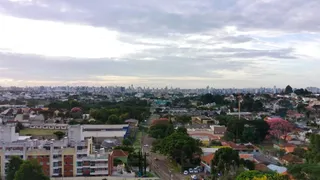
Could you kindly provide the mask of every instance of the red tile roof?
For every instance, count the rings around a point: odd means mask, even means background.
[[[113,157],[125,157],[129,155],[129,153],[120,149],[121,150],[117,149],[115,150],[113,150],[111,154],[112,154]]]
[[[270,171],[270,170],[265,164],[259,163],[255,165],[255,170],[262,171],[263,172]]]
[[[214,159],[214,155],[212,152],[211,154],[204,156],[200,157],[202,158],[200,159],[208,165],[211,165],[211,161]]]
[[[248,159],[248,160],[252,159],[253,161],[253,154],[239,154],[240,159],[246,159],[244,160]]]
[[[281,159],[286,162],[295,164],[299,164],[303,163],[303,160],[296,156],[292,154],[288,154],[284,155]]]

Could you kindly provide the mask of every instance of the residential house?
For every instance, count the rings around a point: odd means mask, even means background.
[[[290,153],[287,154],[282,157],[281,158],[282,165],[283,164],[287,165],[292,164],[302,164],[304,163],[303,159],[300,158]]]

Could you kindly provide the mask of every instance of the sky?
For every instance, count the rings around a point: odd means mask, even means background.
[[[66,85],[111,86],[115,85],[122,86],[130,85],[156,87],[204,88],[208,86],[218,88],[271,87],[275,86],[283,88],[289,84],[296,88],[312,86],[320,87],[320,73],[319,69],[320,65],[320,0],[314,0],[204,0],[92,0],[0,0],[0,86],[36,86],[40,85],[51,86]]]

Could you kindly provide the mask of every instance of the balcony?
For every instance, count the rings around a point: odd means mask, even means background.
[[[57,162],[62,161],[62,158],[52,158],[52,162]]]
[[[108,170],[104,170],[102,171],[98,171],[90,172],[91,175],[108,175]]]
[[[76,151],[78,155],[79,154],[87,154],[88,153],[87,149],[81,149],[83,150],[78,150]]]
[[[61,154],[62,153],[62,149],[54,149],[52,150],[53,154]]]
[[[8,151],[5,151],[5,155],[24,155],[24,151],[22,150],[12,150]]]
[[[105,164],[100,164],[90,165],[90,168],[108,168],[108,164],[107,163]]]

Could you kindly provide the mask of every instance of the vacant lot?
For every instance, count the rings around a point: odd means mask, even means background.
[[[27,128],[22,130],[21,130],[19,134],[22,135],[40,136],[53,135],[53,133],[57,131],[61,131],[66,132],[62,130],[46,129],[33,129]]]

